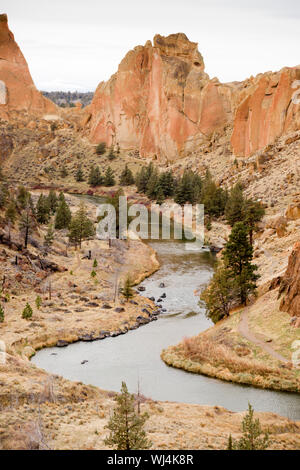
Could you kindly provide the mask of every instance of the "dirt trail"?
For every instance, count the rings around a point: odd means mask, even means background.
[[[244,309],[241,315],[241,319],[238,328],[239,333],[245,337],[246,339],[255,344],[259,346],[269,354],[276,359],[282,362],[289,363],[290,363],[290,361],[279,353],[274,350],[271,346],[264,341],[258,338],[250,331],[248,323],[248,315],[249,307]]]

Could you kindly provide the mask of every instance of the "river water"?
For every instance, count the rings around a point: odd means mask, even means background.
[[[179,342],[183,337],[195,335],[211,326],[211,322],[205,318],[203,309],[199,307],[196,292],[207,283],[213,273],[214,257],[208,252],[200,252],[186,249],[189,245],[175,241],[157,241],[150,244],[157,252],[162,268],[141,284],[146,288],[145,296],[154,296],[157,300],[163,292],[167,295],[162,304],[167,312],[161,315],[158,320],[124,335],[90,343],[79,342],[64,348],[52,348],[39,351],[32,360],[37,366],[69,379],[97,386],[109,390],[120,391],[121,381],[126,381],[128,387],[131,392],[136,392],[139,380],[141,393],[156,400],[164,400],[209,405],[223,406],[233,411],[246,410],[249,401],[257,411],[270,411],[294,419],[300,419],[300,395],[259,389],[251,387],[238,385],[168,367],[159,357],[162,349]],[[166,288],[158,287],[162,281]],[[84,359],[89,362],[81,364]]]

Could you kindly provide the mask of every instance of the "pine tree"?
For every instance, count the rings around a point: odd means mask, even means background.
[[[48,249],[52,246],[54,239],[54,233],[53,226],[51,223],[48,227],[47,232],[44,237],[44,244],[47,249]]]
[[[157,192],[156,199],[156,203],[160,205],[163,204],[163,203],[165,199],[164,193],[162,187],[159,187],[158,191]]]
[[[31,197],[30,193],[28,192],[24,186],[19,186],[17,194],[17,203],[20,208],[21,209],[25,209],[29,204],[30,208],[32,206]]]
[[[42,304],[42,300],[40,296],[38,295],[35,300],[35,303],[38,310],[39,310]]]
[[[5,318],[5,313],[3,308],[1,304],[0,307],[0,323],[3,323]]]
[[[99,156],[104,154],[106,151],[106,144],[105,142],[101,142],[97,145],[96,150],[96,152]]]
[[[59,194],[58,199],[58,203],[65,201],[65,197],[63,192],[61,191]]]
[[[138,173],[136,177],[136,181],[137,191],[140,193],[145,193],[147,189],[148,178],[147,171],[146,167],[142,167],[142,169]]]
[[[104,441],[106,445],[118,450],[145,450],[150,448],[152,444],[147,438],[146,434],[143,428],[145,423],[148,418],[147,414],[137,415],[134,408],[134,396],[129,393],[125,382],[122,382],[121,394],[117,395],[115,399],[116,403],[113,413],[106,428],[110,431],[108,438]]]
[[[5,177],[1,166],[0,167],[0,181],[5,181]]]
[[[88,238],[94,235],[95,231],[93,223],[87,216],[86,209],[83,203],[81,203],[80,208],[72,218],[69,229],[69,234],[68,234],[70,242],[75,244],[75,246],[79,245],[80,247],[83,240]]]
[[[129,186],[133,184],[134,184],[134,178],[131,170],[129,169],[127,163],[124,169],[121,174],[120,179],[120,185],[123,186]]]
[[[117,158],[116,157],[116,156],[113,149],[113,146],[111,146],[109,153],[107,158],[109,158],[107,159],[111,161]]]
[[[94,259],[93,266],[93,268],[96,268],[98,265],[98,263],[96,259]]]
[[[256,289],[256,282],[259,277],[255,272],[257,270],[257,266],[252,264],[253,254],[253,249],[248,239],[248,230],[243,222],[237,222],[234,226],[229,237],[229,239],[223,251],[223,255],[224,265],[228,272],[228,274],[234,281],[235,285],[239,292],[240,301],[244,305],[246,305],[249,294],[254,293]]]
[[[69,227],[71,220],[72,217],[70,209],[66,201],[65,200],[64,196],[62,197],[57,210],[55,218],[55,228],[59,230],[64,229]]]
[[[100,171],[99,167],[98,166],[96,167],[92,167],[88,178],[88,184],[94,187],[99,186],[103,184],[103,178]]]
[[[244,217],[244,202],[243,189],[241,184],[237,183],[231,190],[226,204],[225,211],[225,217],[229,224],[233,227],[235,223],[243,221]]]
[[[82,166],[79,166],[76,173],[75,178],[77,182],[83,182],[84,180],[84,176],[83,171],[81,167]]]
[[[58,199],[55,191],[51,189],[48,195],[47,200],[49,208],[51,214],[53,214],[56,212],[58,205]]]
[[[49,202],[48,198],[41,194],[37,202],[36,209],[36,215],[37,221],[41,224],[45,224],[49,221],[50,213],[50,209]]]
[[[242,422],[242,428],[243,434],[240,440],[233,442],[231,436],[229,436],[228,446],[228,450],[266,450],[270,444],[269,433],[263,433],[260,423],[259,419],[254,419],[254,411],[250,403],[248,405],[248,412],[244,418]]]
[[[234,301],[237,295],[237,291],[233,279],[229,275],[228,271],[225,267],[220,265],[216,270],[212,279],[206,289],[201,293],[200,300],[206,303],[206,316],[215,323],[226,317],[228,317]]]
[[[22,313],[22,318],[28,320],[32,318],[33,312],[33,311],[29,303],[27,303]]]
[[[110,186],[114,186],[115,184],[115,180],[113,170],[112,171],[111,167],[108,167],[105,173],[104,181],[104,185],[109,187]]]
[[[124,282],[124,285],[121,291],[122,291],[123,296],[125,297],[127,301],[131,298],[133,297],[133,292],[131,280],[129,276],[127,276]]]
[[[20,231],[24,234],[24,245],[25,249],[27,249],[29,236],[33,229],[35,224],[34,222],[34,218],[32,212],[32,211],[28,206],[23,212],[21,215],[19,226]]]
[[[65,165],[64,164],[60,171],[60,174],[61,178],[66,178],[68,175],[68,171]]]
[[[17,214],[15,202],[12,200],[11,200],[6,210],[5,217],[6,221],[12,226],[13,226],[16,220]]]
[[[253,233],[257,228],[257,224],[263,217],[265,213],[265,210],[263,206],[260,202],[255,201],[251,199],[247,199],[246,201],[245,199],[243,211],[244,215],[243,219],[248,228],[249,232],[249,236],[250,244],[253,245]]]
[[[158,186],[159,180],[158,172],[157,170],[153,170],[147,184],[146,195],[151,199],[155,199],[157,195]]]
[[[7,187],[8,186],[4,183],[2,183],[0,187],[0,208],[4,208],[6,207],[9,200],[9,193]]]

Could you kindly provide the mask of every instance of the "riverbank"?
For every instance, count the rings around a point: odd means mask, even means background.
[[[202,374],[231,382],[239,383],[267,389],[295,392],[300,392],[300,369],[294,366],[292,362],[293,344],[300,336],[300,328],[294,327],[288,314],[279,311],[278,290],[274,290],[258,298],[254,304],[247,308],[247,319],[249,329],[259,341],[255,342],[251,341],[244,335],[240,326],[243,310],[235,312],[227,319],[220,322],[213,327],[197,336],[185,339],[176,346],[172,346],[162,351],[161,357],[167,365],[195,373]],[[278,356],[282,355],[281,361],[267,349],[264,345],[274,349]]]

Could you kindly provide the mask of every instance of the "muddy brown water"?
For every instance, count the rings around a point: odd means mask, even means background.
[[[249,401],[257,411],[270,411],[294,419],[300,419],[300,398],[298,394],[271,391],[231,383],[187,372],[169,367],[160,359],[162,349],[179,342],[184,337],[195,335],[211,326],[211,322],[205,317],[204,310],[198,304],[199,295],[194,294],[208,282],[213,273],[215,258],[210,252],[193,251],[193,245],[172,240],[150,242],[151,246],[157,251],[161,269],[140,284],[147,289],[142,294],[149,297],[154,296],[156,300],[165,292],[166,297],[161,304],[167,311],[160,316],[158,320],[124,335],[90,343],[79,342],[64,348],[50,348],[39,351],[32,360],[35,364],[51,373],[58,374],[68,379],[98,386],[103,389],[119,391],[122,381],[126,381],[130,392],[136,392],[139,380],[141,392],[146,396],[154,399],[198,404],[223,406],[232,411],[246,410]],[[165,288],[159,287],[163,281]]]

